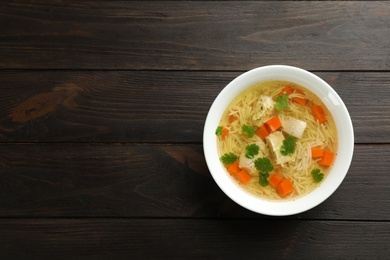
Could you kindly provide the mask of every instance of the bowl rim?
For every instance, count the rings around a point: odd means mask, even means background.
[[[313,208],[320,204],[332,195],[341,184],[348,172],[353,157],[354,145],[354,134],[352,121],[347,108],[341,98],[329,84],[316,75],[306,70],[297,67],[286,65],[267,65],[252,69],[241,74],[235,78],[222,89],[213,102],[208,112],[205,122],[203,136],[203,148],[207,166],[214,180],[223,192],[231,199],[243,207],[254,212],[266,215],[275,216],[283,216],[292,215],[304,212]],[[327,107],[332,115],[336,125],[338,137],[338,147],[336,159],[327,177],[317,188],[308,194],[295,199],[282,201],[273,201],[260,198],[246,191],[233,181],[231,176],[227,172],[219,160],[215,130],[218,125],[223,113],[232,100],[240,93],[257,82],[267,81],[268,80],[284,80],[296,83],[306,88],[311,91],[319,97]]]

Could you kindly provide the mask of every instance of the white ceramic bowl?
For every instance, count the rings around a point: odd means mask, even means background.
[[[218,185],[227,196],[240,205],[252,211],[266,215],[279,216],[292,215],[306,211],[318,205],[328,198],[341,184],[347,173],[352,159],[354,146],[354,137],[353,128],[350,116],[344,103],[334,89],[323,80],[317,76],[305,70],[291,66],[279,65],[271,65],[254,69],[242,74],[229,83],[217,96],[210,109],[205,123],[203,139],[204,152],[207,164],[212,176]],[[269,80],[283,80],[296,83],[308,89],[321,98],[324,103],[332,114],[337,128],[338,138],[338,146],[337,155],[331,170],[320,186],[310,193],[304,196],[294,200],[282,201],[272,201],[260,198],[247,192],[238,185],[229,175],[219,159],[219,154],[217,148],[217,139],[215,131],[226,108],[233,99],[240,93],[247,88],[258,82],[268,81]]]

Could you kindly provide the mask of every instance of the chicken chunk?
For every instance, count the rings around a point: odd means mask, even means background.
[[[283,131],[284,131],[288,134],[293,136],[297,138],[301,138],[306,128],[307,124],[307,123],[298,119],[291,117],[287,117],[283,119],[282,126]]]
[[[252,118],[254,120],[259,120],[263,121],[265,120],[263,119],[273,113],[272,112],[274,108],[275,103],[270,96],[263,95],[261,96],[260,96],[254,108],[254,112]]]
[[[282,165],[293,160],[293,157],[290,155],[284,155],[280,152],[281,148],[282,145],[283,147],[284,136],[282,132],[280,131],[275,131],[266,137],[267,142],[271,152],[273,155],[275,159],[276,164],[278,164]]]

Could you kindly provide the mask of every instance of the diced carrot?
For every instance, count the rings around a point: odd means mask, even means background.
[[[229,130],[227,128],[223,127],[222,130],[221,139],[224,140],[229,134]]]
[[[289,95],[295,92],[303,95],[303,92],[300,90],[295,89],[292,87],[288,85],[286,86],[285,86],[279,94],[280,95],[286,94]],[[307,98],[293,97],[292,100],[297,103],[304,106],[307,102]]]
[[[305,98],[297,97],[293,97],[292,100],[297,103],[303,106],[305,106],[307,102],[307,99]],[[296,91],[299,93],[304,94],[300,92],[302,91]]]
[[[280,95],[288,94],[286,95],[288,95],[293,93],[294,91],[294,89],[290,86],[288,85],[284,87],[279,94]]]
[[[281,127],[281,123],[278,117],[276,116],[271,118],[264,124],[266,124],[270,132],[274,132],[275,131]]]
[[[307,99],[305,98],[297,97],[293,97],[292,100],[297,103],[303,106],[306,105],[307,101]],[[295,92],[300,94],[304,96],[304,93],[300,90],[295,90]]]
[[[311,151],[312,158],[319,158],[323,157],[323,152],[324,152],[322,148],[320,147],[313,147],[312,146]]]
[[[328,150],[324,150],[322,159],[317,163],[322,166],[328,167],[332,164],[334,157],[334,153]]]
[[[256,131],[255,133],[264,140],[270,133],[268,129],[265,124],[262,126],[257,130]]]
[[[313,104],[311,107],[311,110],[314,117],[321,123],[327,122],[326,121],[326,116],[324,111],[322,107],[318,105]]]
[[[235,161],[235,162],[229,165],[228,164],[227,170],[230,174],[235,175],[237,175],[238,174],[240,170],[239,165],[239,161]]]
[[[235,115],[230,115],[228,119],[229,123],[233,123],[234,121],[238,119]]]
[[[283,179],[283,176],[277,173],[273,175],[268,179],[269,184],[273,187],[276,188],[280,183]]]
[[[307,102],[307,99],[298,97],[293,97],[292,100],[297,103],[303,106],[305,106]]]
[[[247,184],[251,179],[251,177],[248,172],[244,169],[241,169],[237,174],[236,176],[238,180],[242,182],[243,184]]]
[[[294,191],[294,187],[292,182],[291,179],[283,179],[276,188],[279,195],[281,196],[285,196],[293,192]]]

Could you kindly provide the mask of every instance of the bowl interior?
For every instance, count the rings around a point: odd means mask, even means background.
[[[305,70],[294,67],[282,65],[272,65],[254,69],[240,75],[231,82],[222,90],[213,103],[210,109],[205,123],[203,139],[204,151],[207,164],[212,175],[217,184],[233,201],[250,210],[262,214],[279,216],[297,214],[315,207],[329,197],[341,184],[347,173],[352,159],[354,144],[354,136],[352,124],[347,108],[336,92],[327,83],[317,76]],[[293,200],[277,201],[272,201],[260,198],[247,192],[238,185],[227,172],[219,160],[219,156],[217,148],[217,138],[215,135],[215,131],[226,108],[235,97],[244,90],[256,83],[270,80],[282,80],[296,83],[308,89],[321,98],[333,116],[336,125],[338,137],[338,149],[334,164],[331,170],[320,186],[310,193],[302,197]]]

